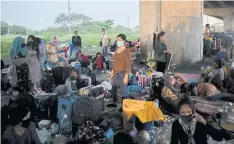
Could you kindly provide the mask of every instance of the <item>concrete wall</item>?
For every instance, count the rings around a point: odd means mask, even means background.
[[[193,63],[197,61],[201,60],[202,56],[203,47],[202,36],[203,31],[202,19],[203,11],[202,13],[203,7],[203,5],[201,1],[194,2],[190,1],[179,1],[181,2],[176,1],[172,2],[173,1],[163,1],[161,4],[161,13],[162,17],[161,22],[162,30],[166,31],[167,37],[167,47],[173,51],[174,55],[172,61],[173,62],[178,64],[183,63]]]
[[[158,31],[159,31],[161,23],[160,22],[161,17],[160,14],[160,1],[141,1],[139,2],[140,20],[140,37],[141,51],[141,55],[143,59],[147,59],[152,51],[153,45],[153,34]]]
[[[202,56],[203,47],[202,36],[202,22],[203,6],[203,2],[181,1],[180,2],[176,1],[140,1],[140,27],[141,47],[142,51],[141,52],[142,56],[145,57],[149,56],[152,48],[153,33],[162,30],[166,32],[167,37],[167,41],[166,43],[168,48],[172,50],[174,54],[172,62],[177,64],[186,63],[193,63],[197,61],[201,60]]]

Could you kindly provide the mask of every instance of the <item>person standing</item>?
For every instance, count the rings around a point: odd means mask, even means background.
[[[110,39],[106,33],[104,28],[101,29],[102,37],[100,42],[100,46],[102,46],[102,54],[105,58],[107,56],[108,52],[108,48],[110,41]]]
[[[125,47],[126,37],[124,34],[119,34],[117,37],[117,45],[118,47],[115,52],[113,57],[114,63],[113,61],[113,66],[112,71],[110,75],[110,79],[113,80],[112,87],[112,96],[113,102],[112,104],[108,104],[107,107],[117,107],[117,89],[120,88],[121,94],[123,99],[126,98],[127,98],[128,91],[127,90],[128,78],[131,68],[131,54],[128,48]]]
[[[78,34],[78,31],[75,31],[74,34],[75,34],[72,38],[72,44],[75,46],[76,56],[78,56],[80,51],[81,51],[82,43],[81,38]]]
[[[29,56],[30,60],[28,64],[29,68],[29,71],[30,79],[33,84],[33,89],[31,90],[35,90],[33,91],[37,92],[42,90],[38,87],[40,85],[41,75],[41,70],[39,58],[40,53],[39,50],[39,45],[41,41],[41,39],[37,38],[36,38],[32,35],[30,35],[29,37],[28,35],[27,46],[29,52]]]
[[[158,32],[157,39],[155,42],[155,47],[154,51],[155,59],[157,63],[157,71],[164,73],[164,72],[166,68],[167,60],[167,54],[171,54],[171,51],[170,53],[169,48],[168,50],[165,44],[166,36],[166,35],[164,31],[161,31],[159,34]]]
[[[211,54],[211,45],[212,37],[210,35],[210,24],[206,24],[205,28],[206,26],[204,33],[204,54],[209,57]]]

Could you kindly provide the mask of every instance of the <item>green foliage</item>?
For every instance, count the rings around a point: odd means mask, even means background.
[[[121,33],[125,34],[126,35],[128,40],[132,40],[135,41],[138,39],[139,35],[139,27],[136,27],[132,29],[123,26],[117,25],[119,26],[114,26],[114,21],[109,19],[104,21],[95,21],[91,18],[83,14],[80,14],[72,13],[70,19],[70,27],[73,33],[76,29],[81,37],[83,46],[88,47],[93,47],[91,48],[82,48],[85,53],[95,52],[100,49],[91,46],[98,46],[101,39],[101,28],[105,28],[110,38],[112,43],[115,41],[117,35]],[[38,37],[42,38],[48,41],[50,41],[52,36],[56,35],[57,39],[62,41],[67,40],[71,40],[72,36],[72,35],[69,34],[69,18],[67,14],[63,13],[61,14],[55,18],[55,23],[60,26],[58,27],[48,27],[46,28],[48,29],[39,31],[27,29],[25,27],[14,25],[9,27],[10,33],[11,35],[6,35],[8,32],[8,23],[4,22],[1,22],[2,27],[1,28],[1,34],[3,35],[1,38],[1,55],[3,58],[8,57],[9,49],[10,51],[11,44],[16,35],[20,35],[25,38],[29,35],[34,35]]]

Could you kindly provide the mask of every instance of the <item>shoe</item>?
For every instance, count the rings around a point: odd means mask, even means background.
[[[111,103],[113,104],[109,104],[105,107],[117,107],[117,104]]]

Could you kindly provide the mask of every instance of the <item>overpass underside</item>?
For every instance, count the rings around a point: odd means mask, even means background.
[[[160,31],[165,31],[167,38],[167,47],[172,50],[174,54],[171,62],[178,64],[189,63],[193,63],[201,60],[203,56],[203,27],[202,19],[203,13],[212,16],[219,18],[224,20],[224,24],[225,30],[232,29],[234,30],[234,24],[232,14],[234,14],[234,1],[231,1],[231,3],[228,3],[228,7],[223,8],[217,7],[218,6],[208,1],[202,2],[204,1],[140,1],[140,18],[141,52],[142,58],[146,58],[151,56],[153,45],[153,37],[154,33],[158,33]],[[209,8],[213,5],[213,8]],[[229,7],[232,6],[232,8]]]

